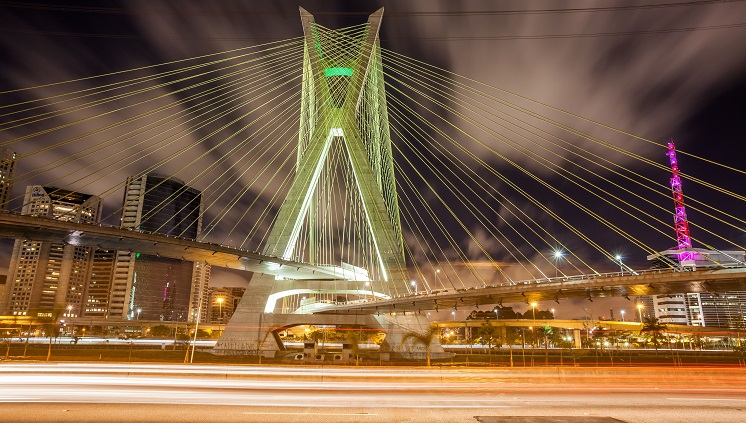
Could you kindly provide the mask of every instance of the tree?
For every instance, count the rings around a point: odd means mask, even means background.
[[[493,346],[495,346],[499,344],[502,338],[499,336],[500,330],[498,327],[493,326],[491,322],[487,321],[481,325],[479,331],[479,335],[482,344],[486,343],[491,351]]]
[[[46,335],[49,337],[48,352],[46,361],[49,361],[51,357],[52,345],[52,338],[57,336],[58,332],[58,318],[63,314],[64,309],[59,307],[54,307],[50,315],[41,319],[45,323],[43,323],[42,327]]]
[[[646,319],[640,331],[641,335],[645,335],[653,344],[657,352],[659,344],[662,337],[662,333],[668,328],[665,324],[660,323],[658,318],[651,316]]]
[[[740,366],[746,364],[746,346],[742,344],[738,345],[733,347],[733,353],[737,358]]]
[[[498,307],[498,318],[499,320],[510,319],[516,319],[519,317],[518,316],[512,307]]]
[[[491,357],[492,347],[497,345],[501,345],[500,328],[494,326],[488,321],[483,323],[479,330],[480,343],[487,344],[489,353],[489,359],[491,362]]]
[[[544,337],[545,348],[548,348],[548,339],[553,333],[553,328],[547,325],[543,325],[539,328],[538,329],[538,333]]]
[[[359,343],[359,334],[356,332],[351,330],[346,332],[345,337],[346,342],[349,344],[351,356],[355,359],[356,366],[358,365]]]
[[[9,358],[9,354],[12,340],[12,333],[10,329],[4,329],[0,330],[0,340],[2,344],[5,344],[6,348],[5,357],[6,362]]]
[[[745,331],[746,331],[746,318],[743,314],[739,314],[736,321],[732,323],[733,328],[736,329],[737,333],[738,342],[737,344],[739,347],[743,345],[741,341],[741,333]]]
[[[150,332],[152,336],[157,337],[162,337],[169,336],[171,332],[170,328],[169,328],[165,325],[156,325],[152,327]]]
[[[426,351],[426,356],[427,366],[430,367],[431,363],[431,345],[432,341],[436,338],[438,331],[437,327],[430,326],[427,331],[423,333],[415,332],[410,332],[405,334],[402,339],[402,342],[405,343],[411,340],[412,342],[421,344],[425,347]]]
[[[510,364],[512,368],[514,363],[513,358],[513,346],[518,338],[520,337],[518,328],[511,328],[505,330],[505,341],[509,346]]]

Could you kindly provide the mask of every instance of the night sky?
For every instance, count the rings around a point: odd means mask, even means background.
[[[0,92],[176,60],[302,35],[298,5],[315,15],[317,22],[331,29],[365,22],[368,13],[385,6],[381,35],[382,47],[661,143],[673,138],[680,150],[743,170],[744,114],[746,107],[746,1],[717,2],[631,1],[608,2],[586,1],[394,1],[242,1],[234,0],[52,1],[0,1]],[[679,162],[684,171],[743,195],[744,176],[682,155]],[[615,137],[610,139],[642,155],[665,164],[667,160],[662,147]],[[610,307],[633,307],[623,300],[610,300],[606,302],[582,303],[595,314],[606,315]],[[724,198],[720,207],[743,219],[743,203]],[[683,181],[686,195],[706,201],[707,191]],[[557,307],[572,317],[583,314],[577,302],[568,301]],[[226,274],[214,279],[218,285],[240,282],[242,275]],[[0,272],[6,273],[10,245],[6,241],[0,256]],[[673,228],[669,238],[649,238],[662,249],[673,247]],[[743,231],[733,230],[725,235],[746,243]],[[634,169],[639,165],[621,156],[613,158]],[[0,132],[0,142],[14,137],[13,131]],[[595,134],[594,125],[582,124],[577,128]],[[12,103],[16,96],[4,94],[0,104]],[[638,265],[644,265],[644,254],[629,259]],[[10,146],[22,150],[31,146]]]

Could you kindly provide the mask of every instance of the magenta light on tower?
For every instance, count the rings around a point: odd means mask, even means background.
[[[669,158],[672,172],[672,177],[670,181],[675,207],[674,220],[674,224],[679,252],[678,257],[681,266],[694,266],[694,252],[690,250],[692,247],[684,201],[682,186],[674,143],[671,140],[668,144],[668,150],[666,154]]]

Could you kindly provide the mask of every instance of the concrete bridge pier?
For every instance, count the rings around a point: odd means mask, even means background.
[[[405,359],[420,360],[426,360],[427,351],[425,346],[411,340],[404,342],[403,339],[407,333],[417,333],[424,334],[430,330],[430,324],[427,317],[418,314],[396,315],[387,314],[372,316],[378,324],[378,327],[386,334],[385,341],[381,351],[384,354],[388,352],[395,357],[400,356]],[[453,357],[453,353],[445,352],[439,341],[438,336],[434,336],[430,344],[431,359],[441,359]]]
[[[216,344],[214,352],[218,354],[231,355],[252,355],[275,356],[285,348],[278,334],[280,330],[299,325],[312,325],[359,326],[381,330],[386,336],[381,352],[393,359],[399,357],[406,359],[424,360],[427,356],[425,347],[410,340],[403,342],[404,335],[409,332],[426,333],[431,326],[425,316],[417,315],[324,314],[293,314],[265,313],[264,310],[267,299],[271,293],[275,282],[274,276],[266,275],[254,275],[250,284],[232,317]],[[429,348],[431,348],[431,358],[437,359],[450,357],[453,355],[445,352],[435,336]]]
[[[573,329],[573,338],[574,346],[577,350],[582,348],[582,344],[581,335],[580,329]]]

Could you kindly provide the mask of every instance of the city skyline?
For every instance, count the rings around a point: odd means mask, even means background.
[[[521,3],[522,13],[500,14],[492,4],[475,2],[458,11],[445,2],[411,3],[405,6],[387,2],[366,2],[345,8],[329,3],[304,2],[303,6],[316,15],[320,23],[331,28],[359,23],[364,15],[382,5],[386,9],[381,33],[382,45],[387,48],[631,132],[662,143],[673,137],[680,149],[737,167],[729,148],[739,140],[734,103],[746,88],[741,78],[746,61],[736,46],[743,27],[711,28],[738,23],[726,19],[744,9],[742,3],[718,4],[594,12],[592,3],[576,2],[581,12],[530,14],[524,10],[552,8],[549,2]],[[6,80],[11,89],[167,61],[300,35],[296,2],[286,2],[262,11],[238,3],[221,6],[207,14],[198,3],[188,3],[178,11],[171,2],[161,2],[153,10],[138,2],[122,2],[123,9],[134,8],[131,13],[111,13],[104,16],[84,5],[63,12],[53,8],[27,9],[20,4],[5,6],[6,31],[19,31],[29,34],[29,42],[36,47],[24,52],[4,38],[1,47],[10,57]],[[640,153],[665,165],[667,159],[653,147],[640,146]],[[680,157],[683,172],[698,173],[696,162]],[[674,245],[670,239],[658,236],[651,239],[662,250]],[[684,195],[698,196],[698,187],[684,181]],[[33,70],[53,61],[55,72],[37,73]],[[637,252],[630,252],[629,260],[640,265],[645,259]],[[729,50],[735,53],[725,56],[714,50]],[[672,30],[684,28],[703,28],[686,32]],[[673,201],[665,205],[673,211]],[[499,33],[486,30],[499,27]]]

